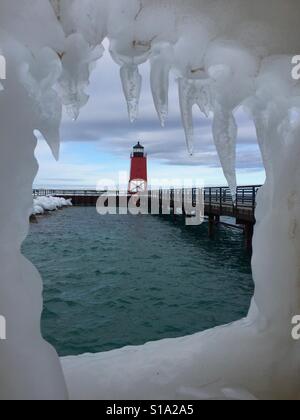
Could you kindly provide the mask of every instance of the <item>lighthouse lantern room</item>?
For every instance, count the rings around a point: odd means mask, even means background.
[[[147,191],[147,157],[145,153],[144,147],[139,142],[133,147],[133,151],[131,155],[131,168],[130,173],[129,188],[128,190],[129,194],[135,194],[142,193]]]

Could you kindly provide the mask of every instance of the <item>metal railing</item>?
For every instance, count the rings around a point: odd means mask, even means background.
[[[255,209],[256,203],[257,194],[261,186],[262,185],[256,185],[252,186],[241,186],[237,187],[235,201],[233,201],[232,195],[229,187],[212,187],[204,188],[204,198],[205,204],[216,205],[220,207],[227,207],[231,206],[239,208],[250,208]]]
[[[257,198],[257,194],[259,190],[261,187],[261,185],[255,185],[253,186],[249,186],[237,187],[236,200],[236,207],[247,207],[247,208],[251,207],[255,210]]]
[[[256,185],[252,186],[238,186],[236,192],[236,199],[234,203],[229,187],[208,187],[203,189],[204,203],[213,206],[217,206],[221,209],[227,207],[251,209],[255,210],[257,194],[261,186],[262,185]],[[80,197],[96,197],[106,193],[106,191],[86,190],[82,189],[73,190],[51,189],[33,189],[33,197],[46,196]],[[193,204],[197,202],[197,195],[200,190],[196,188],[186,189],[176,189],[172,188],[168,190],[166,189],[153,190],[146,193],[150,195],[154,198],[162,199],[165,194],[169,195],[172,201],[179,201],[184,195],[186,199],[192,200]]]
[[[76,190],[72,190],[52,189],[33,189],[33,195],[34,197],[45,196],[64,196],[62,197],[68,196],[72,197],[79,196],[94,197],[99,196],[105,192],[106,191],[86,190],[79,190],[81,189]]]

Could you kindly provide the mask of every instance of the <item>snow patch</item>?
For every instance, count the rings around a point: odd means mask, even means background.
[[[66,199],[61,197],[43,196],[42,197],[38,197],[33,200],[33,209],[32,214],[34,215],[38,215],[43,214],[47,211],[54,211],[60,208],[73,206],[72,205],[72,200],[70,199]]]

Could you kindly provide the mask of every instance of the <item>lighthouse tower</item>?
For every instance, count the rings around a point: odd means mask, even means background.
[[[133,152],[131,156],[131,165],[129,185],[128,191],[130,195],[131,194],[143,193],[143,192],[147,191],[147,157],[145,154],[144,147],[139,143],[133,147]]]

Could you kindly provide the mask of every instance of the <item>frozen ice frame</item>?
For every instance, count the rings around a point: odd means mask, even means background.
[[[1,82],[0,195],[5,198],[0,208],[0,262],[2,270],[0,286],[0,311],[6,317],[9,339],[0,345],[0,399],[97,399],[192,398],[207,399],[300,398],[300,344],[291,338],[291,319],[300,312],[300,255],[299,110],[300,98],[299,83],[291,77],[291,59],[300,49],[299,29],[300,7],[298,0],[179,0],[22,0],[0,0],[0,51],[7,59],[7,80]],[[199,334],[174,340],[166,340],[98,355],[85,355],[59,360],[54,349],[43,340],[40,333],[40,317],[42,308],[41,279],[36,270],[20,253],[20,247],[28,231],[28,219],[32,206],[32,183],[38,168],[34,155],[36,140],[32,132],[39,130],[46,139],[55,157],[59,156],[59,130],[63,105],[74,119],[88,100],[85,90],[94,64],[103,54],[102,40],[109,38],[112,57],[119,66],[130,119],[137,118],[142,81],[138,69],[140,64],[148,60],[151,64],[151,82],[154,104],[162,125],[167,120],[169,71],[175,71],[178,77],[179,95],[183,126],[186,134],[188,151],[192,154],[194,138],[192,107],[196,104],[205,115],[214,114],[213,136],[228,183],[235,191],[235,146],[238,130],[233,111],[239,106],[245,106],[253,120],[268,179],[259,194],[252,266],[256,289],[247,318],[236,323]],[[296,109],[297,121],[290,116]]]

